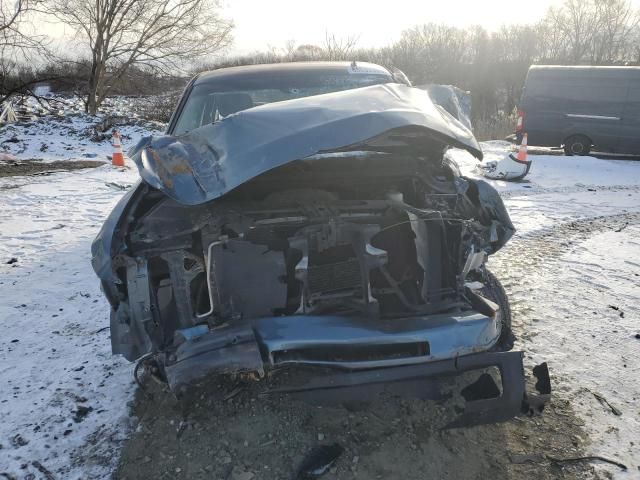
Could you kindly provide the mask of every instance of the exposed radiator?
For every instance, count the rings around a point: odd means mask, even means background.
[[[321,265],[312,265],[308,267],[308,285],[309,293],[314,294],[328,294],[335,293],[347,290],[352,291],[361,287],[362,283],[360,264],[356,258],[345,261]]]

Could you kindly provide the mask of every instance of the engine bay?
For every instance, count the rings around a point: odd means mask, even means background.
[[[294,315],[343,315],[385,319],[471,309],[465,285],[469,273],[481,267],[487,255],[498,249],[512,232],[512,225],[491,218],[488,209],[478,202],[481,192],[477,183],[458,177],[453,166],[423,157],[357,152],[350,163],[336,175],[336,154],[328,154],[282,167],[256,178],[218,200],[195,206],[184,206],[150,189],[135,202],[130,217],[135,218],[122,233],[127,250],[114,257],[115,270],[121,281],[117,314],[138,317],[155,351],[170,347],[178,330],[204,324],[210,327],[264,317]],[[148,293],[136,298],[131,295],[144,289],[144,281],[149,283]]]

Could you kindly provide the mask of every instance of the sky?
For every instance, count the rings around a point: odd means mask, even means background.
[[[518,2],[511,0],[338,0],[223,0],[223,13],[235,22],[234,44],[229,53],[234,54],[249,53],[258,50],[264,50],[270,47],[281,48],[291,39],[297,44],[322,44],[326,31],[340,38],[357,35],[359,47],[376,47],[386,45],[397,39],[402,31],[415,25],[431,22],[444,23],[458,26],[481,25],[489,30],[494,30],[505,24],[516,24],[533,23],[542,17],[549,6],[560,4],[560,0],[539,0],[531,2]]]
[[[235,23],[233,45],[223,54],[230,56],[283,48],[290,41],[295,45],[312,44],[322,46],[327,32],[339,39],[357,37],[357,47],[378,47],[388,45],[399,38],[403,30],[428,22],[443,23],[461,27],[480,25],[491,32],[503,25],[531,24],[541,19],[550,6],[560,6],[564,0],[537,0],[530,2],[519,2],[512,0],[287,0],[218,0],[222,8],[221,14]],[[39,30],[55,38],[57,43],[62,45],[69,41],[72,32],[52,19],[48,18],[36,22]],[[640,0],[629,0],[633,6],[640,9]]]

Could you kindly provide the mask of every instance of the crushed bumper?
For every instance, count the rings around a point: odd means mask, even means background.
[[[523,352],[486,352],[430,363],[363,371],[339,372],[319,377],[310,377],[306,384],[269,390],[269,394],[277,393],[294,395],[312,402],[363,400],[385,390],[431,400],[447,401],[452,399],[451,392],[447,392],[447,380],[471,372],[478,372],[477,380],[462,386],[461,396],[465,399],[460,406],[456,406],[457,417],[448,424],[446,428],[452,428],[502,422],[519,415],[533,415],[541,413],[551,396],[550,378],[546,362],[533,368],[536,393],[529,393],[526,388],[523,361]],[[492,377],[484,371],[492,366],[500,371],[500,388],[495,384]]]
[[[178,331],[173,344],[177,347],[163,362],[170,387],[175,391],[206,377],[231,373],[254,372],[262,375],[263,369],[289,366],[322,367],[340,370],[367,370],[435,362],[488,350],[494,345],[499,336],[497,310],[484,313],[470,311],[453,314],[440,314],[388,319],[372,319],[364,317],[297,315],[261,318],[249,323],[222,327],[210,330],[204,325]]]
[[[200,334],[185,333],[176,351],[166,357],[163,366],[168,383],[176,394],[181,395],[191,386],[208,377],[246,372],[262,378],[266,369],[303,369],[302,375],[291,375],[284,384],[265,378],[263,395],[287,394],[314,403],[338,403],[367,401],[384,392],[445,402],[453,400],[457,416],[447,427],[458,427],[505,421],[518,415],[540,413],[550,398],[551,388],[547,366],[543,363],[533,369],[536,394],[527,393],[522,352],[478,352],[465,348],[480,337],[491,338],[486,329],[492,322],[484,322],[483,316],[475,313],[467,318],[444,317],[436,321],[431,316],[428,328],[416,317],[385,332],[378,323],[369,328],[366,324],[329,317],[317,317],[315,322],[306,317],[305,328],[296,329],[296,319],[279,317],[280,323],[263,321],[248,325],[224,328]],[[447,342],[452,355],[443,359],[442,342]],[[366,361],[353,356],[373,354],[379,357]],[[438,339],[441,347],[430,350],[430,340]],[[318,352],[331,352],[321,361],[317,359]],[[414,356],[402,357],[403,353],[414,352]],[[322,330],[320,323],[321,318],[327,321]],[[453,396],[457,388],[459,396]]]

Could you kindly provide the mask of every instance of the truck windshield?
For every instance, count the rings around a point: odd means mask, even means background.
[[[392,81],[390,76],[378,74],[345,74],[315,75],[283,75],[273,76],[263,75],[244,78],[233,78],[197,84],[192,89],[179,115],[172,132],[173,135],[180,135],[199,127],[211,123],[239,111],[269,103],[282,101],[363,87]]]

